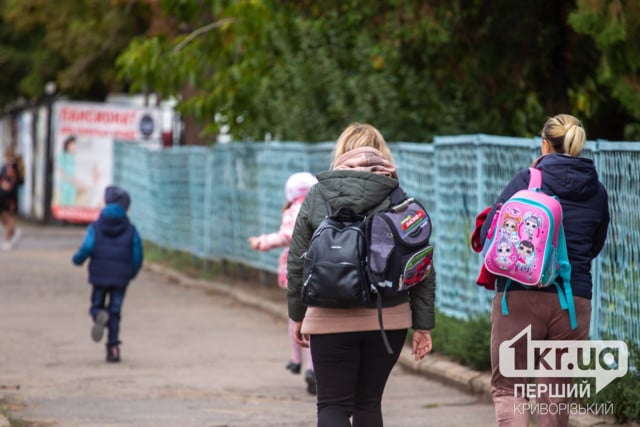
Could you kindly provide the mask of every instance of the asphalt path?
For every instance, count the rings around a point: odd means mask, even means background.
[[[229,296],[199,288],[181,286],[156,271],[145,268],[128,289],[121,326],[122,363],[106,364],[104,343],[94,343],[90,337],[91,322],[87,312],[90,292],[85,268],[74,267],[70,260],[84,233],[84,227],[36,227],[22,224],[24,236],[17,249],[0,253],[0,403],[9,408],[12,417],[26,421],[28,426],[65,427],[272,427],[315,426],[315,398],[307,393],[302,376],[289,374],[284,368],[289,354],[286,324],[282,318],[246,305]],[[384,425],[392,427],[459,426],[495,426],[492,403],[397,366],[392,373],[383,400]]]

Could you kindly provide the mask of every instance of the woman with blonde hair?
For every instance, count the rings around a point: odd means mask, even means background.
[[[531,390],[526,386],[532,378],[522,377],[504,377],[500,371],[500,344],[513,338],[527,327],[531,326],[531,340],[580,340],[588,337],[590,324],[592,289],[591,262],[599,254],[605,242],[609,223],[608,194],[599,180],[593,160],[580,156],[586,141],[585,129],[577,118],[567,114],[560,114],[547,119],[542,130],[541,156],[531,165],[542,172],[542,192],[559,197],[563,212],[563,221],[571,273],[570,280],[577,320],[577,328],[571,329],[569,314],[561,307],[557,287],[535,288],[522,286],[513,281],[508,287],[508,316],[502,313],[501,302],[505,293],[506,280],[499,278],[496,283],[497,293],[493,300],[491,342],[492,378],[492,391],[498,426],[528,427],[528,411],[522,409],[528,398],[534,397],[540,411],[536,413],[538,426],[568,426],[570,397],[558,391],[566,390],[572,378],[538,378],[538,393],[534,396],[525,396],[516,390]],[[529,169],[523,169],[510,181],[496,200],[481,229],[481,242],[485,241],[497,206],[503,203],[518,191],[528,187],[530,173]],[[519,340],[512,346],[515,350],[514,367],[527,367],[526,340]],[[562,279],[558,278],[558,285],[562,289]]]
[[[290,319],[294,322],[293,332],[295,340],[306,347],[310,345],[316,377],[318,427],[336,427],[357,426],[382,427],[381,399],[388,377],[398,358],[405,341],[408,328],[414,328],[412,347],[416,360],[422,359],[431,349],[430,331],[434,326],[435,273],[430,274],[423,282],[412,287],[408,293],[382,299],[382,312],[385,328],[393,353],[388,353],[380,333],[375,300],[367,307],[345,308],[307,307],[302,303],[301,294],[303,283],[303,253],[307,250],[313,233],[327,214],[327,203],[336,212],[346,206],[359,215],[390,206],[389,194],[398,186],[398,177],[391,153],[381,133],[369,124],[352,123],[342,133],[334,146],[332,170],[316,175],[319,181],[309,192],[300,209],[293,232],[288,259],[288,310]]]

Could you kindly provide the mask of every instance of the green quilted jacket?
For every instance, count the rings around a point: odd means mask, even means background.
[[[308,246],[314,231],[327,214],[326,201],[336,211],[343,207],[351,207],[358,215],[372,210],[377,211],[388,207],[390,203],[389,194],[398,184],[398,180],[373,173],[351,170],[334,170],[317,175],[319,182],[311,189],[303,203],[297,218],[290,246],[287,268],[288,280],[288,314],[293,321],[303,321],[306,309],[301,300],[301,293],[303,281],[303,255]],[[434,325],[435,270],[421,283],[411,288],[407,294],[383,299],[383,306],[388,307],[409,301],[412,312],[412,325],[414,329],[432,329]],[[375,300],[370,308],[376,308]]]

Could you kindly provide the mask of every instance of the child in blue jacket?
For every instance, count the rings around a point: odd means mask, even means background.
[[[71,259],[76,266],[82,265],[86,259],[90,258],[88,270],[90,283],[93,287],[89,312],[94,321],[91,333],[93,340],[98,342],[102,339],[105,325],[108,329],[106,361],[111,362],[120,362],[119,336],[121,309],[129,283],[138,274],[143,262],[143,249],[141,239],[134,225],[130,223],[127,213],[130,203],[130,195],[123,189],[116,186],[108,186],[105,190],[105,206],[102,210],[98,219],[90,224],[81,246]]]

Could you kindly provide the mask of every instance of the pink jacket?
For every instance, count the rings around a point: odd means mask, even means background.
[[[265,251],[280,247],[285,248],[279,256],[278,269],[278,285],[282,288],[287,288],[287,260],[291,238],[294,229],[296,218],[301,207],[304,197],[299,197],[292,202],[290,206],[282,211],[282,218],[279,230],[275,232],[258,236],[259,241],[258,250]]]

